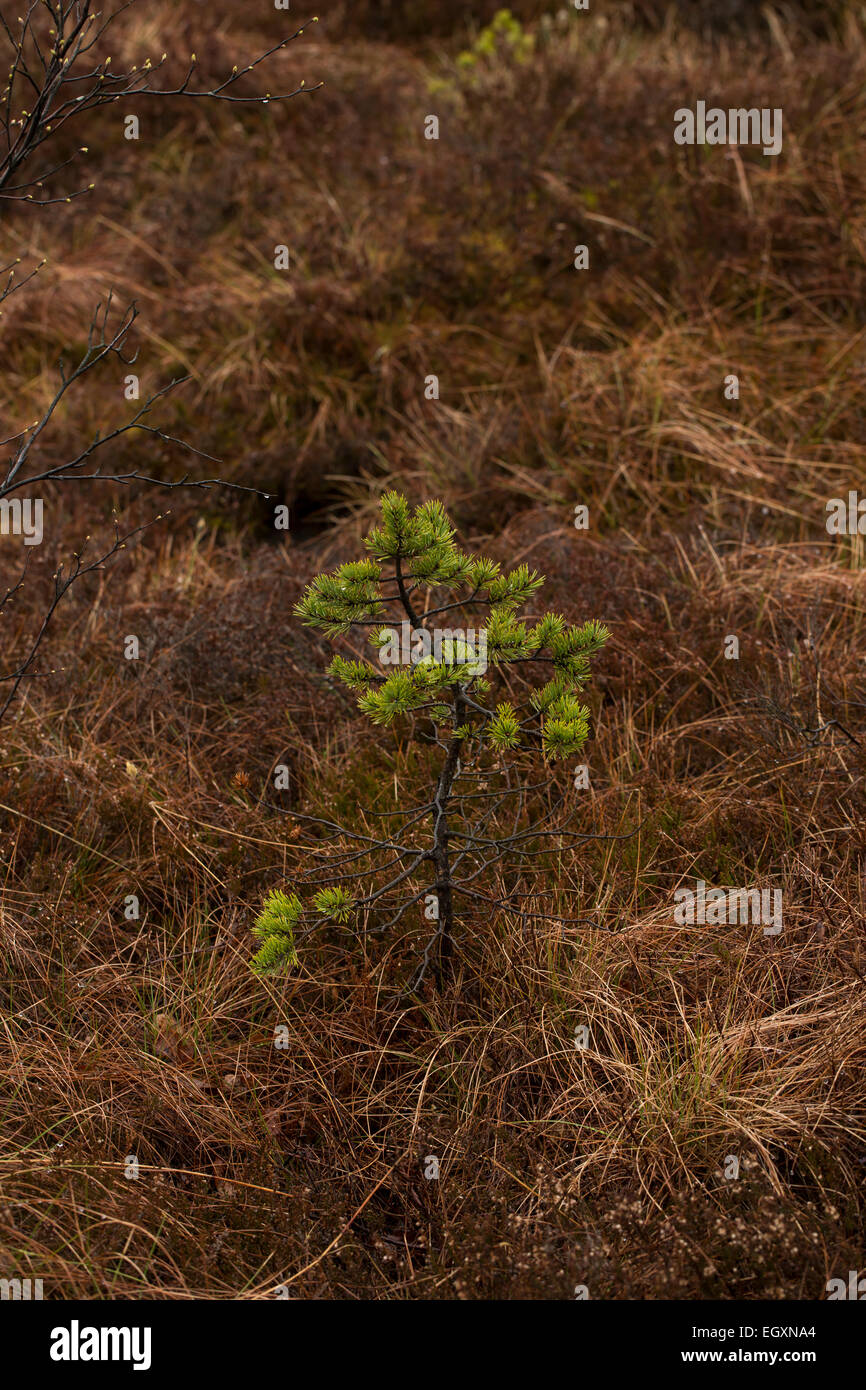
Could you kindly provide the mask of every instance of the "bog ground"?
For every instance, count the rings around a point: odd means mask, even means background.
[[[866,590],[863,535],[828,535],[826,502],[866,490],[866,29],[858,6],[784,7],[746,31],[735,9],[683,4],[682,23],[655,24],[639,5],[593,6],[589,14],[526,0],[491,39],[461,4],[321,5],[319,22],[274,60],[274,84],[325,85],[280,107],[146,106],[136,142],[111,108],[87,127],[89,199],[3,215],[0,260],[49,263],[0,319],[0,435],[38,416],[106,292],[139,305],[137,371],[150,390],[188,372],[193,380],[159,404],[159,426],[221,462],[214,466],[142,436],[124,435],[111,462],[162,478],[220,475],[288,503],[293,529],[275,532],[272,503],[230,489],[172,494],[95,485],[45,491],[46,541],[33,549],[30,581],[2,620],[10,652],[38,622],[54,571],[87,536],[110,537],[114,506],[129,526],[172,511],[67,598],[0,734],[0,1068],[0,1275],[43,1279],[46,1298],[334,1298],[569,1298],[584,1284],[593,1299],[825,1298],[827,1280],[864,1268]],[[441,497],[466,548],[542,571],[545,603],[575,622],[599,618],[614,634],[593,668],[589,788],[576,793],[585,832],[633,835],[584,845],[547,889],[539,911],[592,916],[598,929],[562,929],[473,903],[462,912],[456,979],[394,1010],[389,1004],[425,937],[421,914],[382,939],[324,930],[285,978],[253,978],[251,925],[266,894],[309,865],[318,843],[296,815],[338,813],[360,828],[427,786],[431,752],[409,729],[379,735],[325,675],[330,648],[291,614],[311,577],[359,554],[383,493],[396,486],[414,502]],[[166,2],[130,9],[118,31],[118,61],[166,51],[179,74],[195,50],[203,82],[215,80],[286,32],[274,7]],[[784,152],[674,145],[674,111],[697,102],[784,110]],[[676,925],[674,891],[695,884],[782,890],[785,927]],[[41,449],[49,462],[133,411],[111,370],[73,395]],[[2,590],[19,572],[20,540],[0,539]],[[292,778],[271,809],[272,768],[282,761]],[[553,791],[569,789],[571,770],[550,768]],[[139,636],[141,659],[124,660],[125,635]],[[590,269],[574,269],[575,245],[589,247]],[[289,271],[273,268],[278,244],[290,248]]]

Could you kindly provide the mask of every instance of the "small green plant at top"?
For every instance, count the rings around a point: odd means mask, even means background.
[[[462,52],[456,61],[462,69],[472,69],[481,62],[493,60],[497,55],[513,56],[518,62],[526,62],[534,50],[534,38],[522,26],[520,22],[506,7],[497,12],[490,24],[482,30],[471,49]]]

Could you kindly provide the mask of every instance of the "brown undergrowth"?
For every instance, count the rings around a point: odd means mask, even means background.
[[[817,38],[790,11],[754,39],[618,21],[515,9],[534,45],[459,62],[478,42],[456,11],[435,35],[394,18],[366,30],[335,6],[280,63],[325,88],[273,112],[153,111],[137,148],[104,118],[88,135],[98,196],[42,215],[20,210],[0,230],[2,251],[50,261],[36,283],[4,310],[0,411],[17,426],[45,403],[61,350],[83,339],[93,304],[110,289],[140,303],[141,374],[154,386],[187,369],[193,382],[161,404],[161,424],[222,461],[221,476],[272,492],[292,508],[292,533],[274,533],[266,505],[238,494],[172,495],[170,515],[70,595],[0,737],[0,945],[3,961],[0,1247],[3,1274],[43,1278],[47,1298],[269,1298],[280,1285],[299,1298],[568,1298],[584,1283],[593,1298],[822,1298],[827,1279],[863,1267],[866,674],[863,538],[827,535],[824,503],[864,484],[864,34],[852,5]],[[382,491],[442,497],[466,544],[546,574],[545,601],[571,619],[600,618],[613,630],[591,691],[594,721],[580,829],[629,838],[566,850],[540,879],[489,883],[463,914],[455,981],[395,1010],[389,1002],[425,935],[421,917],[383,939],[332,929],[309,944],[290,978],[262,983],[249,975],[250,926],[263,898],[324,852],[297,814],[338,812],[360,826],[424,788],[431,754],[408,728],[379,739],[325,677],[326,649],[290,616],[310,577],[355,554]],[[24,639],[54,567],[117,506],[135,523],[153,516],[164,499],[107,491],[46,496],[47,531],[28,587],[4,619],[9,647]],[[673,146],[672,110],[698,97],[746,106],[768,91],[786,115],[783,157]],[[123,43],[197,52],[207,76],[277,32],[279,16],[245,33],[230,9],[166,4],[151,37],[128,18]],[[677,926],[673,892],[695,883],[783,889],[785,928]],[[45,448],[49,457],[124,411],[121,382],[103,377],[72,399]],[[490,910],[484,897],[533,892],[538,913],[593,917],[594,929]],[[115,460],[173,477],[184,457],[127,437]],[[291,246],[292,271],[273,271],[273,246]],[[277,762],[290,766],[289,791],[269,791]],[[572,269],[574,244],[590,246],[591,272]],[[20,553],[2,538],[3,584]],[[440,142],[423,140],[424,116],[436,111]],[[140,661],[122,659],[127,633],[140,637]],[[441,401],[423,399],[427,374],[440,376]],[[723,398],[728,373],[741,377],[740,401]],[[574,529],[575,505],[590,508],[589,530]]]

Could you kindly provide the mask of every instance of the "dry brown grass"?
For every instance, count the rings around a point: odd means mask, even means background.
[[[51,256],[47,273],[4,314],[0,412],[18,424],[45,402],[57,358],[110,286],[142,305],[142,372],[157,385],[185,367],[195,383],[163,406],[164,425],[226,461],[223,476],[271,489],[292,506],[294,534],[275,543],[263,507],[227,496],[172,498],[172,516],[101,577],[71,593],[39,668],[0,735],[3,1004],[0,1265],[56,1297],[265,1298],[281,1283],[302,1298],[568,1298],[584,1282],[594,1298],[821,1298],[827,1279],[863,1267],[864,853],[864,543],[826,535],[824,501],[864,485],[864,35],[849,15],[826,42],[806,41],[795,20],[745,47],[588,21],[580,42],[565,35],[520,66],[499,59],[470,80],[454,59],[472,40],[443,21],[442,38],[341,29],[338,6],[281,62],[325,90],[273,113],[161,112],[136,149],[105,123],[88,133],[99,200],[0,227],[0,251]],[[556,930],[478,905],[465,918],[454,987],[395,1014],[386,1001],[424,931],[420,920],[384,945],[324,934],[285,982],[251,978],[249,926],[265,890],[287,884],[317,849],[290,812],[330,808],[362,818],[361,803],[416,794],[428,766],[422,745],[377,739],[323,678],[324,650],[290,615],[310,575],[354,554],[382,491],[396,484],[414,498],[442,496],[467,543],[544,571],[548,606],[609,623],[615,638],[597,666],[586,831],[641,830],[626,842],[585,846],[546,885],[541,910],[595,913],[605,930]],[[675,149],[669,135],[681,92],[750,104],[757,87],[786,111],[783,159]],[[675,927],[673,891],[693,881],[784,889],[785,931],[774,940],[755,927]],[[119,503],[134,522],[153,514],[155,500],[105,493],[47,498],[48,533],[11,633],[24,632],[54,565]],[[207,74],[275,32],[239,33],[232,8],[162,5],[155,45],[197,51]],[[74,400],[50,446],[56,450],[123,410],[120,383],[109,380]],[[284,817],[263,808],[260,796],[280,758],[294,769]],[[182,464],[136,443],[124,456],[167,474]],[[288,278],[269,268],[281,240],[297,258]],[[591,244],[592,274],[571,270],[571,247]],[[444,119],[438,147],[421,135],[428,110]],[[441,374],[440,405],[423,401],[423,377]],[[122,637],[139,634],[143,660],[122,660]],[[591,507],[588,535],[570,524],[575,503]],[[727,372],[741,375],[741,401],[723,400]],[[725,634],[740,635],[741,661],[723,660]],[[123,920],[127,894],[140,896],[142,921]],[[740,1180],[723,1179],[725,1155],[741,1156]],[[440,1158],[439,1183],[424,1180],[424,1156]],[[577,1025],[590,1025],[591,1049],[574,1048]],[[137,1182],[122,1176],[128,1153],[142,1164]],[[19,554],[2,541],[3,580]]]

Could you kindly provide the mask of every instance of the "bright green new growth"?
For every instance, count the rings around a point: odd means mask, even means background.
[[[373,624],[369,642],[381,650],[392,640],[391,628],[374,624],[401,595],[383,588],[394,584],[413,594],[425,589],[446,588],[456,592],[450,603],[488,609],[486,656],[490,666],[499,669],[518,662],[545,662],[552,667],[552,679],[530,699],[541,718],[541,741],[545,756],[554,761],[577,754],[588,736],[589,711],[573,697],[589,678],[589,659],[602,647],[610,633],[595,620],[570,628],[559,614],[548,614],[532,626],[514,616],[542,587],[544,578],[524,564],[504,574],[496,561],[464,555],[454,544],[454,533],[441,502],[432,500],[411,511],[405,497],[393,492],[382,498],[382,525],[370,532],[365,543],[371,558],[340,566],[334,573],[313,580],[296,610],[304,622],[333,636],[347,633],[356,624]],[[476,672],[474,655],[462,640],[445,640],[441,662],[428,657],[384,675],[380,665],[335,656],[328,671],[359,695],[358,706],[375,724],[391,725],[397,717],[422,710],[438,725],[452,722],[453,704],[447,697],[457,686],[471,689],[473,700],[489,693],[490,683]],[[499,749],[524,747],[532,740],[530,731],[507,702],[489,711],[486,728],[471,716],[458,736],[476,735]],[[383,578],[383,565],[389,562],[395,573]]]
[[[252,960],[251,967],[256,974],[268,974],[283,966],[298,964],[294,938],[304,907],[296,893],[289,895],[275,889],[266,897],[263,908],[253,928],[253,933],[263,944]],[[352,901],[341,888],[333,887],[320,890],[313,899],[316,910],[329,919],[344,923],[351,919]]]
[[[284,965],[293,965],[298,962],[293,938],[303,909],[301,901],[295,893],[288,895],[279,890],[274,890],[266,897],[263,908],[253,928],[254,935],[263,943],[251,962],[252,971],[261,974],[269,973]]]
[[[367,559],[344,564],[311,582],[295,611],[306,625],[317,627],[333,638],[362,630],[380,661],[334,656],[328,672],[356,694],[360,710],[376,725],[390,726],[400,717],[422,714],[436,727],[436,742],[447,752],[430,812],[435,821],[434,846],[426,857],[437,867],[436,890],[447,899],[451,873],[448,855],[446,810],[459,808],[460,793],[452,791],[462,761],[475,758],[485,747],[502,754],[539,748],[550,762],[569,758],[581,750],[589,734],[589,710],[578,698],[590,676],[590,661],[608,639],[608,630],[595,619],[573,627],[559,614],[546,614],[534,621],[517,616],[542,587],[544,578],[524,564],[504,572],[496,561],[460,552],[442,502],[430,500],[412,510],[404,496],[392,491],[381,499],[381,522],[366,538]],[[295,962],[295,931],[305,910],[296,894],[272,893],[254,930],[264,943],[253,961],[254,969],[263,972]],[[353,900],[341,887],[323,888],[312,900],[317,914],[342,924],[374,898]],[[516,707],[513,688],[532,676],[534,667],[544,679]],[[422,645],[407,656],[395,623]],[[444,931],[450,935],[451,909],[448,905]],[[434,634],[439,634],[434,656],[428,653]]]
[[[515,54],[519,62],[525,62],[532,54],[535,42],[533,35],[527,32],[507,8],[501,8],[495,15],[492,22],[480,33],[472,48],[459,54],[457,61],[461,69],[471,69],[480,61],[494,57],[501,45]]]

